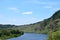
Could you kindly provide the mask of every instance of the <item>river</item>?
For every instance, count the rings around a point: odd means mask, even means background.
[[[46,34],[42,34],[30,33],[24,33],[24,35],[14,38],[8,39],[6,40],[47,40],[47,35]]]

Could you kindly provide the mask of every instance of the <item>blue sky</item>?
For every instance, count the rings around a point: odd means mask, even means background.
[[[52,16],[54,12],[60,9],[60,0],[0,0],[0,24],[11,24],[20,25],[33,23],[43,20]]]

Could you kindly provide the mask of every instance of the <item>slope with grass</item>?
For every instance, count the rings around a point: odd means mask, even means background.
[[[52,33],[53,34],[57,33],[57,31],[60,33],[60,31],[57,30],[59,30],[60,30],[60,10],[59,10],[53,14],[50,18],[46,19],[45,19],[42,21],[36,23],[25,25],[15,26],[17,25],[4,25],[0,24],[0,29],[11,29],[18,30],[16,29],[26,32],[31,32],[38,33],[42,33],[46,34],[52,32],[50,35],[52,36]],[[54,36],[56,35],[53,35]],[[60,39],[60,36],[59,37]],[[59,34],[59,35],[60,35],[60,34]]]
[[[26,32],[30,32],[43,33],[48,33],[50,31],[57,31],[55,30],[60,29],[60,10],[59,10],[53,14],[50,18],[46,19],[45,19],[42,21],[35,23],[27,25],[24,25],[16,27],[16,29],[22,30],[22,31]]]
[[[55,31],[59,29],[60,29],[60,10],[56,11],[50,18],[46,19],[45,19],[42,21],[36,23],[25,25],[19,25],[21,26],[15,25],[4,25],[0,24],[0,29],[16,29],[14,30],[18,29],[25,32],[30,32],[43,33],[48,33],[50,31]]]

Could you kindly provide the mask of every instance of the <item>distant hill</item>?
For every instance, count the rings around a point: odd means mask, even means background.
[[[50,31],[55,31],[60,29],[60,10],[56,11],[50,18],[46,19],[45,19],[42,21],[35,23],[27,25],[15,26],[17,25],[2,25],[1,23],[0,28],[0,29],[4,28],[7,29],[5,28],[10,29],[8,28],[13,29],[17,29],[21,30],[25,32],[30,32],[43,33],[48,33]]]

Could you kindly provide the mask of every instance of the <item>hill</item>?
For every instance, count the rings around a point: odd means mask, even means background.
[[[46,19],[45,19],[42,21],[36,23],[25,25],[19,25],[21,26],[16,25],[12,25],[8,24],[6,25],[0,24],[0,37],[1,35],[0,39],[3,38],[2,39],[15,37],[20,35],[24,34],[24,32],[30,32],[39,33],[48,34],[48,36],[47,40],[60,40],[60,10],[56,11],[50,18]],[[12,31],[12,32],[11,33],[11,31]],[[23,34],[21,34],[21,33],[22,33]],[[16,34],[16,35],[15,36],[15,34]],[[2,35],[3,35],[4,36],[2,36]]]
[[[30,32],[43,33],[48,33],[50,31],[55,31],[60,29],[60,10],[56,11],[50,18],[46,19],[45,19],[42,21],[32,24],[21,26],[20,28],[18,27],[16,28],[25,32]]]
[[[42,21],[35,23],[27,25],[19,25],[21,26],[13,25],[4,25],[0,24],[0,29],[3,29],[1,28],[6,29],[16,29],[14,30],[18,29],[25,32],[30,32],[43,33],[48,33],[50,31],[55,31],[60,29],[60,10],[56,11],[50,18],[46,19],[45,19]]]

